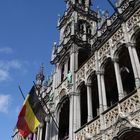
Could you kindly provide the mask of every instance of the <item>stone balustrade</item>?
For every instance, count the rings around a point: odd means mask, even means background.
[[[91,121],[75,132],[76,140],[81,140],[85,139],[88,134],[92,139],[94,137],[95,140],[100,139],[98,138],[103,136],[102,135],[101,130],[112,129],[113,129],[113,125],[118,121],[119,117],[128,117],[133,111],[133,113],[137,111],[139,109],[138,104],[139,106],[138,96],[136,91],[133,92],[135,93],[133,93],[120,101],[110,108],[109,108],[99,116]],[[101,116],[103,116],[103,122],[101,122]]]

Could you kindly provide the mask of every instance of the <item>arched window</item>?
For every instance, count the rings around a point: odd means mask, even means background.
[[[112,60],[109,58],[105,64],[104,72],[105,86],[106,91],[107,105],[109,107],[116,103],[118,100],[118,92],[116,79],[114,67]]]
[[[91,86],[92,90],[92,106],[93,118],[94,118],[99,115],[99,101],[98,90],[97,79],[97,75],[94,74],[91,78],[91,84],[92,88]]]
[[[140,62],[140,28],[138,32],[137,32],[135,40],[136,44],[136,49],[139,59]]]
[[[64,79],[65,73],[64,74],[64,69],[65,65],[63,64],[61,68],[61,83]]]
[[[58,134],[59,140],[63,140],[67,138],[69,135],[69,98],[66,97],[64,101],[63,102],[65,103],[62,103],[62,108],[60,109],[59,120],[59,136]]]
[[[85,83],[83,83],[80,87],[80,99],[81,113],[81,126],[85,124],[86,122],[87,124],[87,89]]]
[[[45,140],[46,132],[46,122],[44,122],[42,135],[42,140]]]
[[[126,95],[132,92],[135,88],[135,82],[134,75],[132,67],[130,58],[128,50],[124,44],[119,53],[119,62],[120,70],[122,81],[124,91],[125,95]]]

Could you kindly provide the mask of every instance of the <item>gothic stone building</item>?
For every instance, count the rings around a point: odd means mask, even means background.
[[[54,44],[52,54],[51,63],[55,65],[54,73],[50,77],[43,95],[44,101],[48,93],[55,93],[52,99],[46,103],[54,117],[56,124],[53,120],[49,113],[45,120],[32,135],[29,139],[36,140],[140,140],[140,0],[117,0],[115,12],[110,17],[107,12],[101,14],[99,10],[95,11],[91,10],[91,0],[65,0],[66,4],[66,9],[63,16],[58,19],[58,28],[60,32],[60,40],[58,44]]]

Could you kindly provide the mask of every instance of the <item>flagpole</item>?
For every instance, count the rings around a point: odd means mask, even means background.
[[[58,124],[56,122],[53,115],[52,114],[50,110],[42,97],[43,96],[39,96],[37,97],[41,97],[41,102],[42,100],[43,104],[47,109],[49,113],[49,114],[51,117],[54,123],[58,130],[59,130]],[[38,91],[38,87],[37,89],[35,82],[33,81],[35,87]]]
[[[25,101],[25,97],[20,86],[20,84],[18,87],[23,98]]]

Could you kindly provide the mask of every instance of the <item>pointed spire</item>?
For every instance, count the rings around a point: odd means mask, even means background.
[[[36,76],[36,85],[38,86],[42,86],[42,84],[45,78],[44,73],[44,64],[42,62],[42,66],[41,64],[40,69],[37,75]]]
[[[59,13],[58,16],[57,25],[59,28],[60,22],[61,17]]]
[[[57,43],[55,41],[54,43],[52,51],[51,60],[52,62],[55,57],[57,55],[55,54],[57,50]]]

